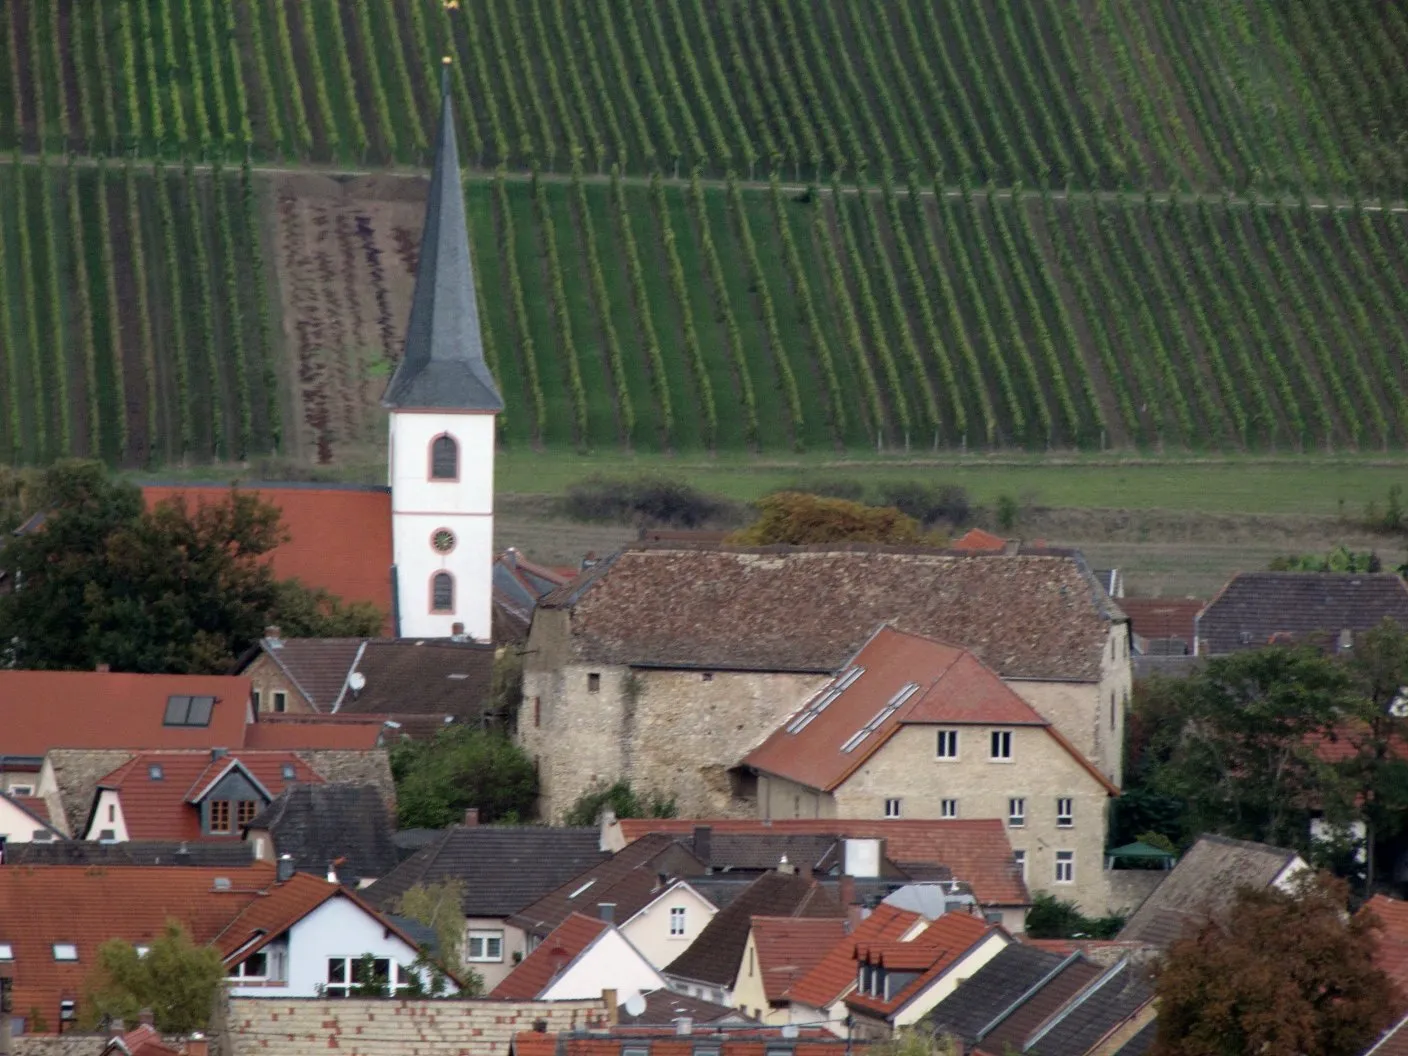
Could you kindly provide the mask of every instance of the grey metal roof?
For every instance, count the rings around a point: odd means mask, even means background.
[[[298,871],[324,876],[334,864],[340,881],[354,887],[360,880],[381,878],[397,866],[399,857],[391,839],[392,821],[377,789],[371,785],[330,783],[321,785],[299,784],[286,789],[249,822],[248,829],[270,831],[276,855],[290,854]]]
[[[485,360],[474,283],[452,107],[446,75],[429,195],[403,356],[383,396],[383,405],[390,408],[501,412],[504,402]]]

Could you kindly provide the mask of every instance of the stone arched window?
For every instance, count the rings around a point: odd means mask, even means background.
[[[432,441],[430,456],[430,479],[435,480],[457,480],[459,476],[458,465],[459,450],[456,440],[448,434],[441,434]]]
[[[441,571],[433,575],[431,581],[431,611],[435,613],[453,613],[455,588],[454,578],[449,572]]]

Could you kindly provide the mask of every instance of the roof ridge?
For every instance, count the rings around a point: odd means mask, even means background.
[[[1029,1034],[1022,1047],[1022,1051],[1026,1052],[1076,1009],[1082,1005],[1116,976],[1122,974],[1129,965],[1129,958],[1123,957],[1113,965],[1108,967],[1098,976],[1066,1001],[1052,1013]]]

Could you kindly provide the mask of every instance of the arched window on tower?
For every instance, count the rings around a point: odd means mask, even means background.
[[[455,439],[447,434],[441,434],[432,441],[430,476],[431,480],[457,480],[459,476],[458,469],[458,445]]]
[[[450,573],[442,571],[434,574],[431,583],[432,596],[431,601],[431,611],[435,613],[454,613],[454,579]]]

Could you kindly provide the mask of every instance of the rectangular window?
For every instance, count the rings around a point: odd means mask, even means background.
[[[686,929],[686,907],[671,907],[669,915],[669,933],[671,937],[681,937],[685,935]]]
[[[958,801],[955,799],[943,799],[941,802],[941,817],[947,819],[954,819],[958,817]]]
[[[1069,884],[1074,882],[1074,871],[1075,851],[1057,851],[1055,859],[1055,882],[1061,884]]]
[[[503,932],[495,930],[491,931],[470,931],[468,941],[468,960],[483,963],[495,963],[503,961]]]
[[[372,964],[371,978],[367,979],[362,957],[328,957],[327,983],[324,990],[326,997],[343,998],[350,996],[352,991],[364,985],[383,986],[391,996],[410,985],[410,976],[400,965],[387,958],[375,958]]]
[[[1073,800],[1069,797],[1062,797],[1057,799],[1057,826],[1063,828],[1069,828],[1073,826]]]
[[[210,833],[225,834],[230,833],[230,801],[224,800],[215,800],[210,802],[209,811],[209,829]]]
[[[884,816],[887,818],[899,818],[901,815],[901,800],[898,798],[889,798],[884,801]]]
[[[273,701],[273,710],[277,713],[284,713],[287,708],[287,695],[286,691],[274,691],[272,695]]]
[[[16,784],[10,787],[9,794],[15,797],[28,797],[34,794],[33,786]]]
[[[1009,801],[1009,826],[1014,827],[1022,827],[1025,823],[1025,802],[1024,798],[1011,798]]]
[[[252,692],[252,701],[253,709],[256,713],[260,711],[262,698],[261,690],[255,688]]]
[[[268,953],[261,950],[231,968],[228,974],[229,978],[236,979],[262,981],[268,978]]]
[[[1023,849],[1013,850],[1013,857],[1024,882],[1027,880],[1027,852]]]
[[[260,803],[257,801],[239,801],[237,805],[237,825],[242,828],[250,823],[259,812]]]
[[[168,699],[163,721],[164,725],[170,727],[208,727],[215,698],[211,696],[197,696],[171,695]]]
[[[601,677],[599,673],[594,672],[588,673],[587,680],[587,686],[588,692],[596,693],[600,691]]]
[[[1012,731],[995,730],[990,733],[990,759],[996,761],[1010,761],[1012,757]]]
[[[13,947],[11,943],[0,943],[0,961],[9,961],[13,960]]]
[[[937,734],[937,758],[947,760],[956,760],[959,756],[959,743],[958,739],[959,731],[955,730],[940,730]]]
[[[54,960],[63,962],[78,961],[78,954],[76,944],[68,943],[55,943],[52,947]]]

